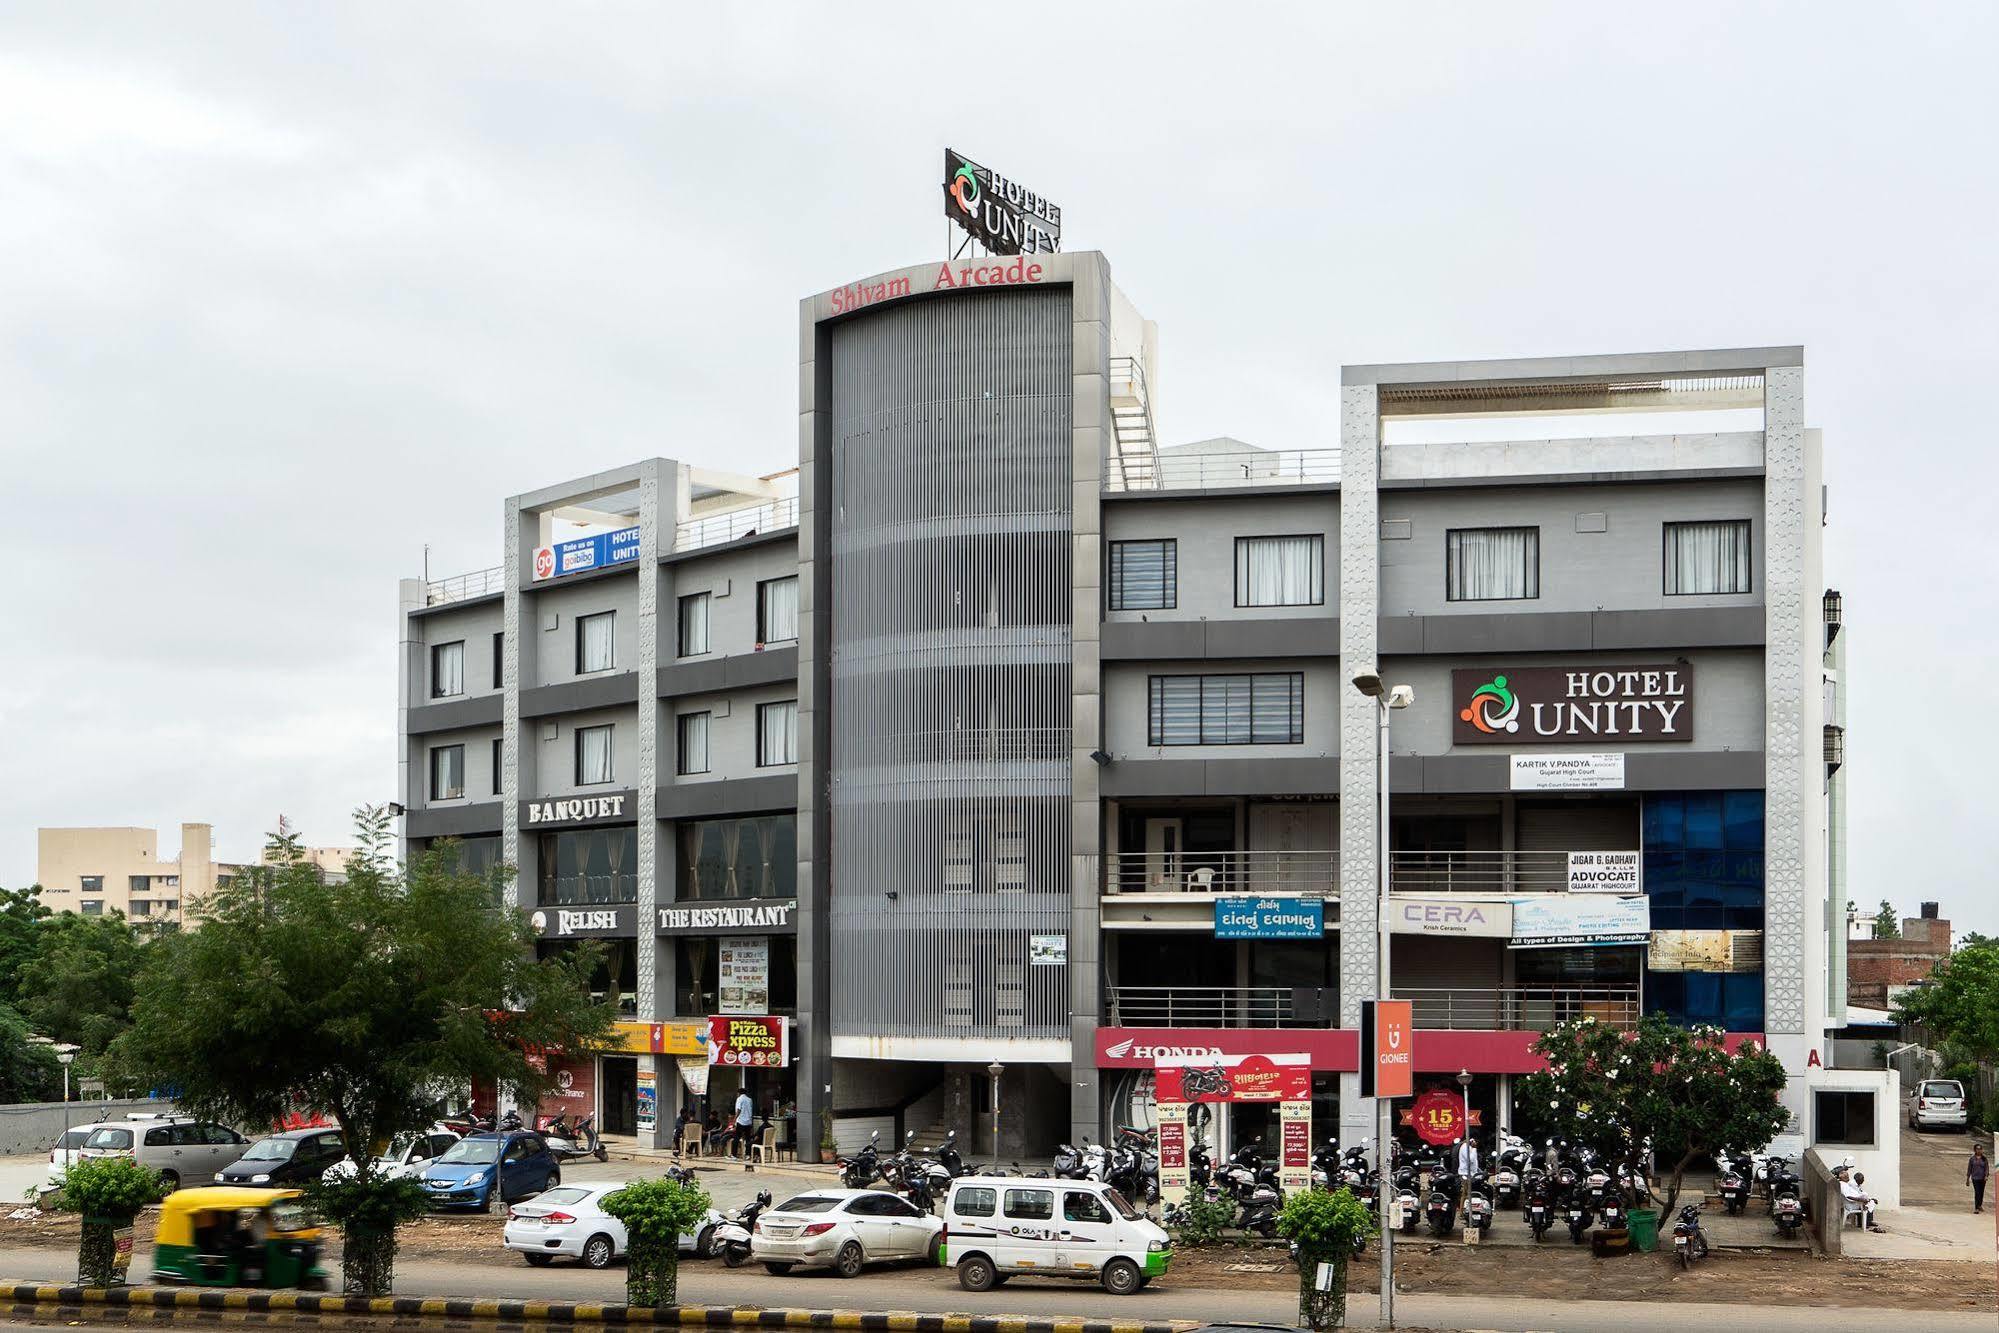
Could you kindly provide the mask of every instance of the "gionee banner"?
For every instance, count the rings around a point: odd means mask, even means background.
[[[1183,1199],[1190,1185],[1187,1163],[1187,1106],[1193,1102],[1276,1102],[1280,1104],[1280,1186],[1287,1191],[1310,1187],[1311,1122],[1311,1063],[1305,1054],[1169,1057],[1160,1059],[1155,1069],[1155,1100],[1160,1130],[1161,1189],[1179,1187]]]

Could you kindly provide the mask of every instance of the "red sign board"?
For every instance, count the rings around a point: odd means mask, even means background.
[[[1467,1113],[1464,1100],[1459,1094],[1440,1088],[1432,1088],[1417,1097],[1412,1108],[1401,1113],[1400,1122],[1410,1127],[1427,1143],[1439,1146],[1451,1144],[1466,1136],[1467,1130],[1480,1126],[1482,1115],[1475,1110]]]
[[[1310,1101],[1311,1089],[1311,1068],[1309,1064],[1276,1064],[1268,1056],[1252,1055],[1234,1061],[1218,1060],[1213,1065],[1161,1066],[1157,1069],[1155,1098],[1159,1101],[1194,1102],[1259,1102]]]
[[[1374,1096],[1384,1098],[1408,1097],[1413,1093],[1414,1057],[1414,1033],[1411,1001],[1376,1000],[1371,1007],[1372,1028],[1370,1040]]]
[[[1101,1027],[1095,1035],[1096,1067],[1152,1070],[1162,1061],[1213,1059],[1218,1063],[1253,1055],[1304,1054],[1313,1068],[1322,1071],[1351,1071],[1359,1069],[1357,1033],[1353,1029],[1287,1028],[1254,1029]]]
[[[1182,1120],[1162,1120],[1159,1126],[1159,1163],[1161,1171],[1183,1171],[1187,1168],[1186,1147],[1186,1121]]]
[[[781,1068],[789,1064],[788,1021],[780,1016],[715,1015],[708,1019],[708,1064],[757,1068]]]

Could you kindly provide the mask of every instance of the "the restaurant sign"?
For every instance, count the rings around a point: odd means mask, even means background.
[[[1605,738],[1637,743],[1693,740],[1693,666],[1682,663],[1650,666],[1575,669],[1534,667],[1503,670],[1453,670],[1453,740],[1455,744],[1536,745],[1593,743]]]
[[[947,148],[945,159],[943,188],[946,217],[993,254],[1052,253],[1059,251],[1062,225],[1060,208],[1026,188]]]
[[[778,900],[744,900],[731,903],[693,904],[657,907],[657,933],[715,933],[748,930],[782,933],[795,931],[796,898]]]
[[[525,826],[546,826],[575,825],[620,820],[632,817],[625,814],[631,793],[560,799],[522,801],[521,806],[521,823]]]
[[[785,1017],[768,1015],[752,1016],[717,1015],[709,1017],[708,1048],[708,1064],[756,1068],[782,1068],[789,1064],[789,1023]]]
[[[539,936],[549,939],[624,937],[635,934],[636,908],[631,904],[613,906],[545,907],[534,909],[529,916],[530,924]]]

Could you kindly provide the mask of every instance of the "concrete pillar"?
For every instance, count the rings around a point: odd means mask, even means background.
[[[1342,385],[1341,397],[1340,587],[1339,592],[1340,650],[1338,698],[1340,714],[1340,1022],[1343,1027],[1359,1027],[1361,1002],[1377,995],[1378,806],[1376,789],[1378,764],[1376,705],[1350,686],[1351,678],[1378,665],[1379,563],[1378,527],[1379,423],[1378,392],[1374,384]],[[1358,1074],[1340,1076],[1341,1140],[1352,1143],[1378,1135],[1374,1103],[1360,1098]]]
[[[819,1161],[821,1135],[832,1104],[830,908],[831,885],[825,867],[830,816],[824,786],[830,732],[826,693],[830,683],[825,615],[830,611],[830,516],[824,511],[832,490],[818,436],[830,418],[828,370],[817,358],[819,334],[810,300],[801,302],[800,329],[799,504],[798,778],[796,823],[798,914],[797,942],[798,1004],[794,1049],[798,1147],[801,1161]]]

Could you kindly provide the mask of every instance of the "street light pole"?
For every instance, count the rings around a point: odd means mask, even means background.
[[[991,1081],[991,1118],[993,1169],[995,1174],[999,1172],[1000,1150],[1000,1079],[1005,1065],[995,1060],[987,1068]]]

